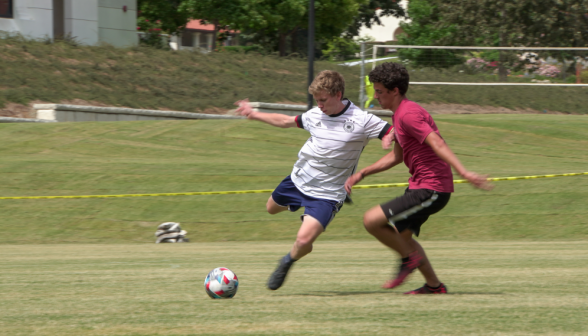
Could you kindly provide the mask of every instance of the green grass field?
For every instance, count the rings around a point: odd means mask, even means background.
[[[588,295],[583,289],[588,272],[588,245],[587,241],[567,242],[424,242],[441,278],[447,285],[452,294],[429,296],[404,296],[401,292],[422,286],[422,277],[416,274],[401,288],[390,291],[380,289],[380,284],[390,276],[392,255],[375,240],[361,242],[320,242],[312,254],[295,265],[284,287],[274,292],[264,289],[265,282],[280,255],[289,248],[289,243],[267,242],[246,242],[173,244],[0,245],[2,275],[0,279],[0,334],[16,336],[43,335],[325,335],[586,335]],[[207,273],[216,266],[228,266],[239,276],[241,285],[235,298],[228,300],[210,300],[204,291],[203,282]]]
[[[0,307],[0,335],[367,335],[586,335],[588,295],[584,293],[588,256],[588,176],[496,182],[494,191],[484,192],[459,183],[448,207],[425,223],[420,239],[440,276],[453,295],[409,298],[400,293],[423,285],[421,275],[415,275],[399,290],[385,291],[378,286],[390,276],[397,258],[366,233],[361,224],[363,211],[404,192],[401,188],[367,189],[354,191],[355,206],[346,205],[316,244],[314,252],[296,265],[285,287],[274,293],[265,289],[265,282],[279,257],[288,251],[299,225],[298,214],[284,213],[274,216],[265,213],[266,194],[95,199],[0,200],[0,256]],[[298,151],[309,134],[297,129],[284,130],[245,120],[223,121],[160,121],[40,124],[0,124],[0,196],[76,195],[272,189],[290,172]],[[496,177],[588,171],[587,117],[555,115],[435,115],[443,136],[468,168]],[[242,284],[234,300],[213,301],[205,294],[202,283],[208,271],[217,266],[229,267],[238,274]],[[154,244],[156,226],[165,221],[179,221],[191,240],[188,244]],[[364,184],[404,182],[409,177],[405,165],[363,180]],[[366,166],[385,154],[376,140],[365,149],[360,166]]]
[[[309,135],[306,131],[295,129],[284,130],[245,120],[230,121],[169,121],[38,124],[0,124],[0,196],[121,194],[272,189],[290,172],[298,151]],[[0,243],[107,243],[152,242],[156,225],[166,221],[179,221],[194,241],[290,240],[297,230],[298,214],[286,212],[273,217],[265,212],[265,202],[270,194],[55,200],[0,200],[2,234]],[[462,184],[456,185],[456,192],[448,206],[423,233],[423,239],[459,240],[550,239],[588,239],[586,202],[588,198],[588,176],[560,178],[498,182],[493,192],[483,192]],[[443,135],[466,166],[475,171],[496,177],[588,171],[588,141],[585,134],[588,123],[586,116],[531,115],[437,115],[436,119]],[[403,193],[403,188],[360,189],[354,192],[355,205],[344,207],[323,239],[371,239],[360,224],[365,209]],[[363,184],[405,182],[408,177],[407,168],[403,165],[366,179]],[[359,166],[366,166],[385,154],[378,141],[373,141],[364,152]]]

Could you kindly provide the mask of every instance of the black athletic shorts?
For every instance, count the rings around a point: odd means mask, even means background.
[[[409,228],[417,237],[419,235],[421,225],[433,214],[443,209],[450,199],[451,193],[443,193],[428,189],[406,189],[405,194],[381,205],[381,207],[391,225],[396,227],[399,233]]]

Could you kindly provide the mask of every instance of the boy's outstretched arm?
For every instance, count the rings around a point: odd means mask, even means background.
[[[459,160],[442,138],[435,132],[431,132],[425,139],[425,143],[431,147],[436,154],[438,156],[456,170],[463,178],[467,180],[473,185],[478,188],[486,190],[490,190],[494,187],[487,181],[487,175],[482,175],[466,170]]]
[[[394,149],[395,150],[391,151],[376,162],[369,166],[350,176],[347,180],[345,184],[345,188],[348,194],[351,194],[351,190],[353,186],[359,182],[365,177],[369,175],[375,174],[379,172],[387,170],[403,162],[403,150],[397,142],[394,145]]]
[[[258,120],[277,127],[284,128],[297,127],[296,117],[277,113],[269,113],[257,112],[253,111],[248,99],[235,102],[235,105],[239,106],[236,111],[239,114],[248,118],[252,120]]]

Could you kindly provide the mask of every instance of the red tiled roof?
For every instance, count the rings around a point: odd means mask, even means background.
[[[200,20],[192,20],[187,24],[186,28],[189,29],[193,29],[209,31],[213,32],[215,30],[213,24],[202,24],[201,25]]]
[[[189,21],[186,27],[186,29],[192,29],[204,31],[214,32],[215,28],[213,24],[201,24],[200,21],[202,20],[193,20]],[[235,33],[239,33],[240,31],[229,30],[231,31],[229,32]],[[220,33],[221,32],[227,31],[224,29],[220,29]]]

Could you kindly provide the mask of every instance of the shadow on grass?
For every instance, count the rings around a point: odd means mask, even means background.
[[[314,292],[293,294],[285,295],[286,296],[317,296],[322,297],[345,296],[359,295],[382,294],[384,293],[392,295],[406,295],[402,292],[376,291],[360,291],[356,292],[346,291],[324,291],[320,292]],[[501,292],[451,292],[446,295],[506,295],[505,293]]]
[[[387,293],[383,291],[360,291],[356,292],[346,291],[322,291],[320,292],[313,292],[305,293],[291,294],[288,296],[342,296],[361,295],[378,294]]]

